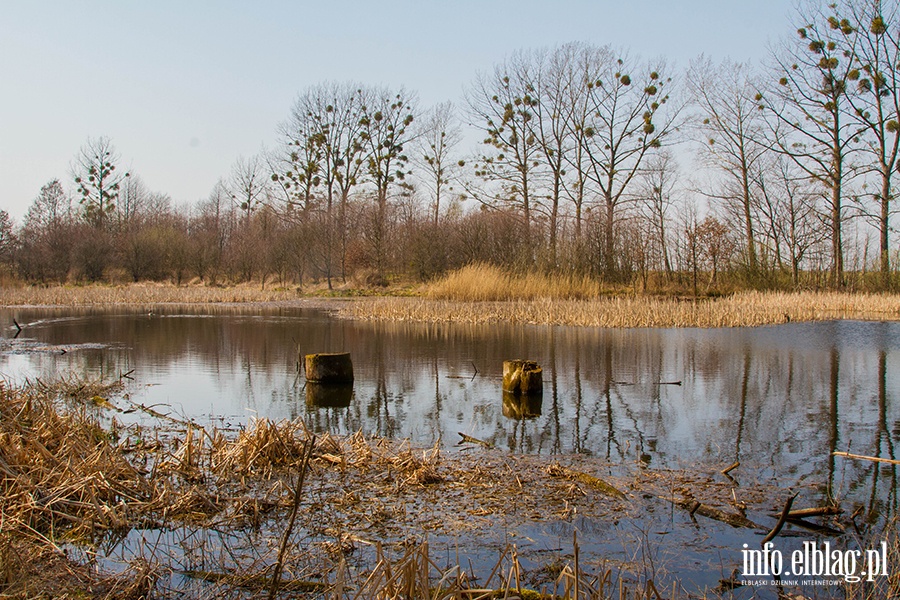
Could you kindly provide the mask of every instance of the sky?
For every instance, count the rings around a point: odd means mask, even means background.
[[[122,166],[141,177],[150,190],[169,194],[176,204],[193,203],[207,197],[219,178],[227,176],[236,159],[276,145],[278,124],[286,120],[293,102],[302,91],[323,81],[349,81],[416,91],[423,107],[449,100],[463,105],[463,92],[479,72],[488,72],[516,50],[552,47],[573,41],[615,46],[645,58],[662,57],[681,70],[702,53],[715,60],[764,62],[771,46],[790,32],[794,4],[789,0],[557,0],[351,1],[259,0],[252,2],[189,0],[0,0],[0,205],[18,224],[43,185],[56,177],[72,190],[72,160],[89,138],[108,137],[119,152]]]

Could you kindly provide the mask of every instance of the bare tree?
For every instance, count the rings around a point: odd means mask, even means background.
[[[13,230],[13,224],[8,212],[4,210],[0,210],[0,265],[6,266],[12,270],[14,254],[15,253],[16,239]]]
[[[701,149],[701,157],[714,169],[723,173],[725,180],[719,192],[707,191],[706,196],[736,204],[743,233],[746,263],[751,276],[757,271],[757,254],[753,218],[752,175],[768,148],[763,142],[763,121],[755,97],[757,87],[748,66],[727,61],[715,66],[707,59],[700,59],[692,64],[689,75],[694,102],[700,110],[700,121],[695,129]]]
[[[365,149],[364,159],[368,180],[374,185],[376,205],[375,221],[371,230],[371,241],[374,252],[376,270],[381,281],[385,281],[387,254],[387,230],[388,202],[392,187],[403,182],[408,174],[407,167],[409,159],[403,148],[412,140],[412,130],[410,126],[413,122],[416,109],[416,96],[402,88],[396,92],[386,89],[370,90],[361,107],[361,133],[360,138]]]
[[[237,207],[244,212],[245,221],[248,221],[253,211],[266,201],[270,177],[267,172],[266,162],[258,155],[254,155],[249,158],[239,157],[232,166],[231,174],[228,185],[231,196]]]
[[[498,189],[490,190],[483,201],[490,205],[510,205],[515,207],[521,219],[521,237],[528,252],[532,252],[531,238],[532,214],[535,202],[532,189],[540,161],[540,149],[532,122],[539,100],[534,84],[533,69],[524,53],[518,53],[502,64],[497,65],[492,75],[480,75],[467,94],[467,101],[472,116],[484,129],[486,136],[484,140],[485,152],[481,153],[475,165],[476,175],[489,183],[497,184]],[[533,257],[526,261],[532,263]]]
[[[851,113],[866,132],[866,140],[862,148],[872,161],[871,170],[877,178],[877,192],[873,194],[876,204],[874,219],[879,230],[880,267],[883,281],[887,285],[890,272],[890,253],[889,240],[891,204],[895,196],[893,180],[900,156],[900,6],[894,3],[877,0],[844,0],[837,5],[837,11],[843,19],[835,15],[828,24],[845,36],[840,45],[855,63],[848,73],[848,79],[856,83],[856,89],[846,96],[853,109]],[[845,17],[851,26],[844,25]]]
[[[451,184],[457,169],[465,164],[462,160],[454,159],[453,155],[462,138],[462,130],[456,117],[454,105],[448,101],[435,106],[428,112],[423,120],[418,138],[418,154],[416,162],[424,173],[422,181],[433,198],[431,209],[433,226],[438,227],[442,206],[442,196],[453,189]]]
[[[796,164],[783,154],[769,159],[754,173],[753,182],[757,190],[759,222],[779,266],[782,261],[782,255],[786,254],[788,259],[792,286],[796,288],[800,285],[801,267],[811,247],[828,234],[823,229],[816,201],[821,194],[811,182],[798,171]]]
[[[855,69],[852,58],[853,51],[846,49],[842,42],[853,32],[854,27],[849,21],[826,13],[832,9],[808,2],[797,15],[797,35],[773,57],[779,79],[777,84],[756,97],[770,118],[774,148],[790,157],[808,177],[822,185],[827,192],[832,257],[831,276],[833,285],[842,286],[844,273],[842,231],[844,215],[843,201],[852,170],[849,161],[856,140],[862,130],[858,123],[846,114],[849,107],[847,92]]]
[[[648,159],[646,168],[642,172],[638,190],[640,208],[644,218],[659,248],[663,268],[667,278],[671,277],[673,269],[669,251],[668,230],[669,214],[674,203],[673,198],[678,182],[678,173],[677,164],[669,151],[663,151]]]
[[[601,66],[596,80],[587,82],[589,114],[591,118],[585,129],[586,149],[589,160],[588,178],[598,189],[603,211],[603,255],[600,260],[607,277],[616,277],[616,227],[618,212],[624,202],[633,198],[629,192],[631,184],[651,150],[660,147],[675,130],[679,107],[669,104],[669,96],[666,90],[671,81],[662,62],[653,66],[633,60],[624,53],[615,53],[618,57]]]
[[[29,279],[37,279],[43,281],[49,279],[64,280],[71,268],[72,240],[71,228],[73,220],[71,197],[65,192],[59,179],[53,179],[42,187],[39,194],[30,206],[25,216],[21,231],[19,264],[22,275]]]
[[[557,240],[562,199],[566,194],[566,174],[569,163],[581,164],[578,158],[569,156],[578,150],[579,131],[576,125],[585,105],[585,82],[579,67],[584,55],[591,52],[587,45],[573,43],[555,49],[549,52],[538,52],[533,54],[534,67],[532,73],[534,80],[531,86],[536,90],[538,101],[534,109],[535,117],[528,126],[536,138],[548,181],[546,191],[549,235],[550,263],[554,268],[558,266]],[[580,211],[583,198],[583,180],[576,183],[577,211],[576,237],[580,237]]]
[[[122,183],[130,176],[128,172],[122,173],[117,164],[120,159],[109,138],[102,137],[94,139],[89,139],[79,151],[72,168],[74,181],[77,186],[84,217],[89,224],[98,229],[105,229],[110,217],[115,210],[117,201]]]
[[[296,163],[289,181],[293,180],[293,190],[299,189],[304,197],[311,199],[314,188],[321,188],[324,198],[323,243],[317,246],[322,249],[321,269],[331,290],[334,273],[334,248],[339,245],[342,278],[346,276],[348,202],[352,191],[359,184],[364,169],[362,131],[362,109],[365,93],[362,87],[352,83],[326,83],[308,89],[298,97],[291,111],[291,117],[283,131],[292,154],[289,162]]]

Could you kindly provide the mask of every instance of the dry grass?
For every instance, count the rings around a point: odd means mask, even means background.
[[[479,263],[467,266],[452,272],[425,287],[425,295],[431,299],[470,302],[532,300],[546,298],[576,300],[598,298],[604,291],[599,282],[587,276],[563,275],[554,274],[550,275],[533,272],[522,274],[511,273],[492,265]]]
[[[282,303],[337,310],[342,317],[364,320],[435,322],[553,324],[599,327],[705,327],[754,326],[792,321],[810,321],[849,318],[888,320],[900,320],[900,295],[832,292],[739,292],[727,297],[694,300],[682,298],[632,295],[605,296],[609,291],[590,278],[533,274],[515,275],[487,265],[470,265],[422,288],[422,297],[368,297],[333,304],[333,299],[303,297],[298,290],[264,290],[249,286],[224,288],[189,285],[149,284],[0,288],[0,305],[96,306],[120,304],[150,306],[164,304]]]
[[[358,434],[340,438],[323,433],[314,437],[301,420],[255,420],[236,435],[177,421],[178,430],[150,430],[105,423],[124,399],[94,400],[110,393],[102,384],[71,381],[52,385],[34,384],[21,388],[0,387],[0,597],[150,598],[185,592],[158,584],[176,570],[201,583],[207,597],[241,597],[266,589],[277,552],[277,535],[294,500],[293,483],[305,445],[316,439],[295,532],[286,560],[283,591],[333,599],[370,598],[486,598],[639,599],[660,597],[654,586],[625,563],[608,563],[591,573],[579,563],[577,539],[572,541],[573,559],[544,566],[553,575],[536,579],[524,570],[515,546],[498,547],[499,560],[489,576],[476,582],[462,565],[440,566],[429,554],[428,536],[474,540],[498,530],[512,530],[525,523],[583,518],[608,521],[639,516],[643,498],[695,497],[706,505],[736,510],[732,484],[701,472],[653,471],[635,463],[630,474],[609,475],[611,467],[591,457],[567,457],[565,466],[538,456],[519,456],[477,447],[475,457]],[[130,570],[114,577],[72,559],[59,549],[60,540],[101,543],[107,537],[120,538],[132,529],[171,531],[182,527],[190,531],[248,532],[253,541],[247,548],[211,547],[203,549],[205,569],[179,567],[176,546],[162,546],[132,561]],[[772,490],[765,484],[741,486],[741,508],[759,512],[770,507]],[[871,540],[888,539],[894,561],[900,549],[895,524]],[[875,598],[853,587],[852,597]],[[895,594],[897,577],[883,584]],[[590,473],[604,472],[602,481]]]
[[[564,300],[544,298],[533,300],[466,302],[434,300],[422,298],[394,298],[364,299],[341,307],[339,315],[353,319],[431,322],[553,324],[596,327],[714,327],[755,326],[793,321],[813,321],[852,318],[890,320],[900,319],[900,296],[882,294],[743,292],[728,297],[694,301],[643,296],[601,298],[590,300]]]
[[[132,529],[169,530],[186,525],[218,531],[277,531],[293,499],[292,481],[304,446],[313,436],[301,421],[254,420],[236,436],[179,421],[180,431],[128,428],[115,424],[102,426],[121,400],[95,401],[111,391],[99,384],[72,380],[48,385],[36,383],[20,388],[0,387],[0,515],[0,594],[4,597],[76,597],[121,599],[153,596],[159,574],[173,572],[171,547],[133,561],[130,570],[114,577],[73,560],[60,550],[59,543],[102,545],[107,538],[119,539]],[[432,597],[437,580],[441,598],[471,598],[475,592],[461,569],[439,571],[427,557],[427,543],[405,544],[421,535],[458,536],[534,520],[565,518],[570,501],[577,497],[585,514],[623,514],[628,504],[575,490],[570,482],[546,475],[539,457],[512,457],[496,451],[473,462],[463,457],[451,460],[437,447],[416,450],[406,443],[356,434],[347,437],[317,436],[294,544],[286,566],[291,575],[285,589],[311,589],[328,598]],[[249,585],[264,585],[274,558],[273,536],[261,535],[240,563],[220,572],[198,571],[189,575],[212,585],[222,597],[240,596]],[[379,548],[368,570],[341,568],[344,556],[360,547]],[[503,597],[519,587],[519,580],[492,576],[488,581],[502,593],[477,592],[484,597]],[[207,550],[211,564],[238,555],[234,549]],[[513,548],[501,557],[517,569]],[[329,577],[311,581],[305,574],[318,572]],[[589,589],[586,575],[581,589]]]
[[[42,287],[38,286],[0,287],[0,305],[12,306],[35,305],[58,306],[87,306],[124,304],[133,305],[270,302],[297,300],[299,292],[292,289],[274,289],[264,290],[257,286],[213,287],[199,285],[175,286],[170,284],[136,283],[124,285],[93,285],[81,286],[61,285]]]

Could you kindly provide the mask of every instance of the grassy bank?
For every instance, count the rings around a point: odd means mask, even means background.
[[[341,307],[340,315],[352,319],[428,322],[555,324],[596,327],[721,327],[754,326],[799,321],[815,321],[852,318],[882,320],[900,320],[900,296],[861,294],[803,292],[799,293],[745,292],[717,299],[686,300],[640,296],[600,298],[587,300],[565,300],[546,298],[532,300],[490,301],[471,302],[422,298],[381,298],[363,299]]]
[[[40,286],[8,286],[0,288],[0,305],[13,306],[39,305],[46,306],[89,306],[126,304],[131,305],[272,302],[292,301],[302,296],[296,290],[274,289],[265,290],[258,286],[217,287],[200,285],[180,286],[151,283],[136,283],[119,285],[107,285],[99,284],[78,286],[66,285]]]
[[[211,287],[200,285],[179,286],[148,283],[120,285],[58,286],[7,286],[0,289],[0,306],[83,306],[185,304],[262,303],[294,304],[336,310],[344,317],[356,319],[431,322],[556,324],[599,327],[711,327],[744,326],[852,318],[883,320],[900,320],[900,295],[841,292],[737,292],[731,295],[694,299],[676,295],[658,296],[635,294],[624,288],[607,287],[593,279],[578,276],[544,275],[537,273],[515,274],[487,265],[470,265],[426,285],[370,289],[347,287],[335,292],[313,287],[303,289],[263,289],[259,286]],[[353,301],[335,303],[336,298]]]

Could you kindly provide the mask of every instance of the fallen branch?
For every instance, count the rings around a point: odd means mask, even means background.
[[[294,495],[293,502],[287,526],[282,537],[277,559],[273,573],[271,586],[269,596],[269,600],[274,600],[277,596],[284,559],[288,544],[295,522],[299,507],[303,485],[308,468],[309,462],[315,447],[316,437],[312,436],[307,442],[304,454],[301,463]]]
[[[833,456],[839,456],[851,459],[860,460],[865,460],[890,464],[900,465],[900,460],[885,458],[862,455],[852,454],[847,452],[835,451],[830,454]]]
[[[603,480],[590,474],[564,467],[558,464],[553,464],[546,468],[548,474],[555,477],[563,477],[578,481],[603,493],[610,496],[622,499],[626,498],[625,494],[614,486]]]
[[[676,499],[660,496],[660,498],[688,511],[691,516],[698,514],[727,524],[737,528],[747,528],[765,530],[763,526],[754,522],[742,515],[735,513],[726,512],[708,505],[703,504],[695,500],[691,499],[676,500]]]
[[[791,510],[792,505],[799,493],[799,491],[788,498],[782,511],[779,519],[775,526],[766,536],[761,542],[761,546],[765,546],[769,542],[777,536],[787,521]]]
[[[791,510],[788,515],[788,519],[800,519],[819,516],[831,516],[840,514],[844,511],[840,507],[834,506],[824,506],[822,507],[817,507],[802,509]],[[773,516],[777,516],[781,513],[769,513]]]
[[[457,432],[461,436],[461,440],[457,443],[460,444],[469,443],[478,444],[488,448],[493,448],[495,444],[468,435],[461,432]]]
[[[729,473],[739,467],[741,463],[739,461],[735,461],[735,462],[720,472],[724,475],[729,475]]]

